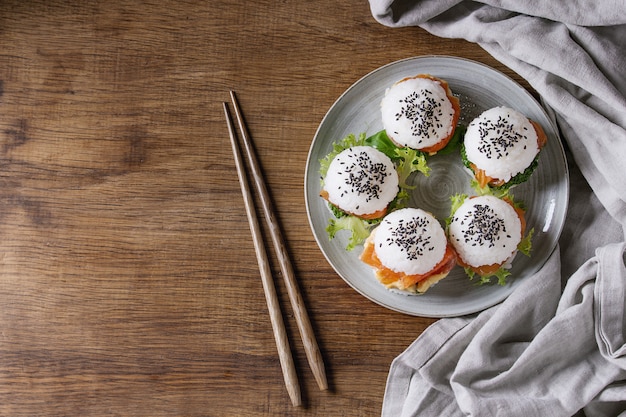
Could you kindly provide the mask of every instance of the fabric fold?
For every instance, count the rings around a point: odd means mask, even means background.
[[[626,416],[626,269],[625,265],[626,181],[626,57],[623,52],[626,35],[626,3],[612,0],[577,0],[563,4],[536,0],[520,2],[513,0],[369,0],[374,19],[389,27],[418,26],[437,36],[464,39],[477,44],[529,82],[559,126],[570,159],[571,195],[568,214],[559,246],[541,270],[525,280],[504,302],[474,316],[440,320],[427,329],[391,365],[382,411],[382,416],[535,416]]]
[[[595,297],[597,301],[595,305],[595,319],[596,337],[599,349],[603,357],[621,368],[626,370],[626,268],[624,264],[624,257],[626,249],[626,244],[622,243],[600,248],[598,252],[598,281],[595,288]],[[618,276],[622,279],[614,279]]]
[[[588,415],[616,415],[626,409],[626,370],[624,366],[625,348],[622,329],[626,324],[624,320],[624,290],[607,292],[606,286],[617,282],[626,283],[626,269],[615,261],[623,256],[626,245],[618,242],[599,249],[597,255],[578,269],[561,293],[559,277],[560,255],[558,248],[540,272],[528,279],[504,302],[474,316],[439,320],[430,327],[392,363],[384,400],[382,416],[415,416],[419,415],[524,416],[532,415],[571,416],[579,412]],[[604,323],[606,327],[596,325],[594,317]]]

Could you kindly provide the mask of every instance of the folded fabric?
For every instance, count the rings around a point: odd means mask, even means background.
[[[558,277],[560,266],[559,250],[555,252],[541,271],[526,281],[502,304],[473,317],[446,319],[436,322],[393,362],[386,390],[383,416],[571,416],[579,412],[592,416],[615,416],[626,409],[626,344],[613,327],[625,325],[624,306],[626,291],[626,269],[622,260],[626,244],[618,243],[599,249],[597,255],[582,266],[570,279],[562,295]],[[519,308],[530,304],[532,308]]]
[[[382,411],[383,416],[448,416],[463,415],[486,416],[605,416],[626,415],[626,269],[624,265],[626,213],[626,128],[626,56],[622,53],[626,36],[626,6],[623,2],[584,0],[563,3],[542,1],[486,0],[479,2],[460,0],[370,0],[371,13],[381,23],[391,27],[417,25],[438,36],[465,39],[479,44],[497,59],[524,77],[539,94],[548,111],[556,120],[571,155],[571,201],[560,244],[541,271],[525,280],[508,299],[499,305],[473,316],[440,320],[427,329],[391,366]]]

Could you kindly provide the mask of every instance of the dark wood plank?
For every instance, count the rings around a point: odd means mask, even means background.
[[[310,231],[304,205],[304,169],[310,142],[325,112],[346,88],[373,69],[398,59],[425,54],[457,55],[487,63],[522,81],[474,44],[435,37],[418,28],[388,29],[372,20],[367,2],[223,1],[154,1],[62,2],[13,0],[0,3],[0,415],[91,415],[212,416],[321,415],[366,416],[379,414],[389,365],[433,320],[402,315],[369,302],[346,285],[326,263]],[[284,386],[221,107],[231,88],[238,92],[327,369],[330,391],[320,391],[309,369],[292,313],[286,309],[285,317],[306,406],[293,409]],[[279,299],[288,307],[286,288],[277,280]],[[271,268],[278,273],[275,257]]]

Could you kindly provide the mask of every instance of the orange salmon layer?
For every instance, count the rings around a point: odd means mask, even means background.
[[[425,280],[434,275],[448,273],[456,265],[457,259],[456,253],[450,244],[446,245],[446,250],[443,258],[431,271],[425,274],[418,274],[408,275],[404,273],[391,270],[382,264],[375,252],[375,245],[369,240],[365,245],[360,258],[366,264],[376,269],[376,276],[382,284],[387,285],[398,281],[398,288],[405,289]]]
[[[362,214],[359,215],[343,210],[347,213],[365,220],[371,220],[380,218],[384,216],[387,212],[387,207],[384,208],[384,209],[376,211],[372,213]],[[325,190],[321,190],[320,195],[323,198],[332,204],[334,204],[328,199],[329,195],[327,191]]]

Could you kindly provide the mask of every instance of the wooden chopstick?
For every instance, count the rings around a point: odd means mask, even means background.
[[[235,92],[230,90],[231,99],[242,137],[243,145],[247,155],[249,164],[256,187],[258,191],[265,219],[269,227],[272,242],[278,259],[285,284],[305,351],[309,365],[321,391],[329,389],[324,364],[305,305],[300,292],[290,260],[282,237],[279,225],[276,219],[270,198],[253,148],[252,148],[248,130],[243,117]]]
[[[302,404],[300,387],[279,303],[260,229],[242,160],[241,153],[238,146],[234,126],[227,103],[223,103],[225,115],[227,122],[238,176],[244,199],[244,203],[252,235],[256,255],[260,271],[265,295],[284,379],[287,390],[293,405],[298,407]]]

